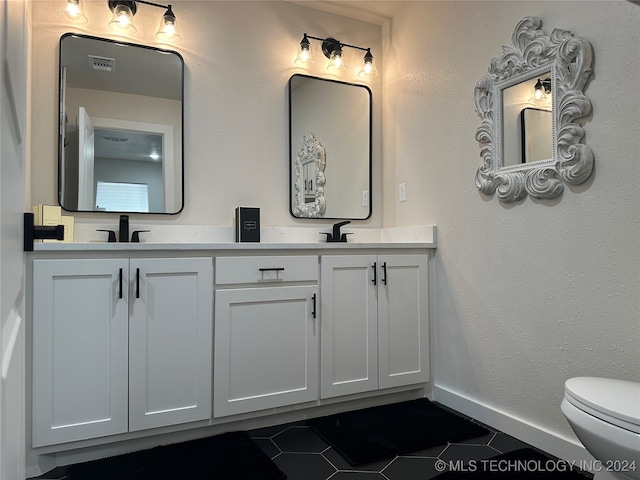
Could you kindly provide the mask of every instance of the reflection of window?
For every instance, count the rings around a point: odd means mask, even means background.
[[[148,185],[139,183],[123,183],[98,181],[96,193],[96,206],[98,210],[132,212],[149,212],[149,204]]]

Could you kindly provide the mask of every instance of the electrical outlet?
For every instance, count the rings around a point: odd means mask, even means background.
[[[400,184],[399,185],[399,190],[398,188],[399,194],[399,201],[402,202],[406,202],[407,200],[407,196],[406,183],[402,183]]]
[[[368,190],[363,190],[362,195],[362,206],[364,207],[368,207],[369,205],[369,194]]]

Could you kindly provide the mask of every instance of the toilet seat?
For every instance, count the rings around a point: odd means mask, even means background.
[[[565,381],[565,399],[577,408],[601,420],[633,432],[640,434],[640,383],[605,378],[591,377],[576,377]]]

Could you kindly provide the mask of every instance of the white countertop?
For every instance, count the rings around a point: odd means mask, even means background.
[[[435,243],[424,242],[344,243],[286,243],[250,242],[238,243],[234,242],[208,243],[148,243],[144,242],[138,243],[100,243],[96,242],[80,243],[47,242],[34,244],[34,252],[61,252],[66,251],[70,252],[87,251],[165,251],[169,250],[178,251],[211,250],[235,250],[239,251],[256,250],[326,250],[331,251],[335,250],[388,249],[431,249],[436,248]]]
[[[75,242],[65,242],[49,241],[34,244],[34,252],[138,251],[268,251],[305,250],[328,251],[351,250],[412,249],[436,249],[436,226],[401,227],[382,229],[354,228],[344,228],[343,232],[349,232],[348,242],[324,242],[318,232],[330,230],[326,227],[269,227],[261,229],[261,242],[249,242],[239,243],[233,241],[233,229],[229,227],[148,225],[135,225],[130,227],[130,231],[141,230],[151,230],[140,234],[141,243],[108,243],[106,233],[95,231],[100,228],[110,228],[106,225],[88,224],[76,224]]]

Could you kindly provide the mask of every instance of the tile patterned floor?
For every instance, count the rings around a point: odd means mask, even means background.
[[[517,439],[484,425],[490,432],[486,435],[460,442],[442,445],[400,456],[390,459],[352,467],[329,445],[302,421],[254,430],[248,432],[253,439],[287,476],[287,480],[427,480],[437,476],[436,463],[439,459],[448,462],[464,462],[484,460],[497,455],[530,446]],[[66,480],[66,468],[59,467],[37,478],[39,480]],[[591,475],[585,474],[585,480],[590,479]]]

